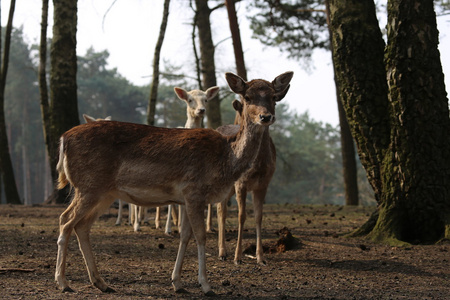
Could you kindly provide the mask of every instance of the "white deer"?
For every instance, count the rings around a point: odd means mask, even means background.
[[[275,103],[286,96],[293,73],[287,72],[278,76],[271,82],[259,79],[246,82],[238,76],[231,73],[226,73],[226,78],[230,88],[241,96],[243,102],[233,101],[234,109],[242,112],[243,119],[238,132],[232,136],[225,136],[212,129],[194,129],[160,128],[146,125],[109,121],[97,121],[77,126],[64,133],[60,141],[60,156],[57,168],[59,173],[58,188],[62,188],[70,183],[74,190],[73,201],[60,217],[60,232],[57,244],[58,250],[55,274],[55,280],[62,291],[72,291],[65,276],[69,237],[75,231],[87,268],[91,283],[104,292],[114,292],[101,277],[97,269],[89,237],[90,230],[94,222],[105,209],[117,198],[142,206],[158,206],[172,204],[185,204],[181,222],[180,243],[174,269],[172,275],[172,284],[176,292],[183,291],[181,283],[181,270],[186,248],[193,231],[197,243],[198,255],[198,280],[204,293],[209,296],[214,294],[207,279],[205,250],[206,234],[204,218],[204,207],[209,203],[222,201],[226,197],[236,181],[250,168],[255,159],[259,149],[265,129],[275,121]]]

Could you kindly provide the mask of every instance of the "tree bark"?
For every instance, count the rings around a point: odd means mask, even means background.
[[[59,137],[66,131],[79,124],[77,100],[77,84],[76,80],[77,68],[76,45],[77,17],[77,0],[54,0],[54,16],[53,35],[51,47],[50,99],[50,138],[48,141],[47,149],[49,154],[52,177],[55,183],[57,179],[56,167],[58,160],[58,151]],[[67,192],[63,190],[59,191],[55,190],[47,202],[51,202],[62,203],[67,201]]]
[[[45,170],[48,170],[49,166],[50,156],[50,133],[51,135],[50,126],[50,116],[49,99],[47,82],[46,75],[47,53],[47,38],[48,18],[48,14],[49,0],[42,0],[41,30],[39,50],[38,84],[39,84],[41,114],[43,127],[43,135],[47,151],[46,152],[46,157],[44,164],[46,165]],[[47,181],[50,177],[47,171],[44,174],[45,190],[47,191],[48,186]],[[45,192],[44,196],[46,199],[49,193]]]
[[[378,211],[356,234],[366,234],[373,240],[394,244],[435,242],[443,237],[449,237],[450,205],[450,177],[449,138],[450,124],[448,106],[437,44],[438,36],[433,2],[424,0],[388,1],[388,45],[385,65],[383,61],[384,46],[377,20],[373,1],[330,0],[331,29],[333,33],[333,57],[336,64],[336,73],[341,89],[342,102],[353,134],[356,140],[359,154],[375,193],[378,204]]]
[[[208,6],[207,0],[195,0],[196,5],[197,25],[199,35],[201,59],[201,71],[203,75],[203,88],[205,89],[217,85],[217,79],[216,81],[214,55],[215,49],[212,38],[211,32],[210,15],[212,11]],[[208,101],[207,118],[207,126],[214,129],[222,125],[219,94],[210,101]]]
[[[336,69],[334,60],[332,58],[334,74],[334,79],[336,90],[336,96],[339,118],[341,142],[341,153],[342,159],[344,188],[345,192],[345,205],[351,205],[355,206],[359,204],[357,177],[357,170],[355,149],[353,139],[342,102],[341,100],[339,83],[336,77]],[[325,0],[326,6],[327,21],[330,41],[331,51],[333,53],[332,47],[333,47],[332,31],[330,28],[330,23],[329,0]]]
[[[168,20],[170,0],[165,0],[164,3],[163,18],[161,23],[159,35],[155,49],[153,61],[153,72],[148,109],[147,120],[147,124],[151,125],[155,125],[156,104],[159,84],[159,70],[160,54],[165,35]]]
[[[4,108],[5,101],[4,100],[6,81],[9,59],[12,25],[15,8],[15,0],[11,0],[8,22],[6,27],[5,40],[2,62],[0,73],[0,172],[0,177],[3,181],[4,190],[6,198],[6,202],[12,204],[21,204],[21,202],[17,188],[9,148]],[[1,29],[0,31],[0,42],[1,40]],[[1,48],[1,41],[0,46]]]
[[[247,81],[247,73],[245,65],[244,56],[243,52],[239,26],[235,6],[235,0],[225,0],[225,4],[227,8],[229,23],[230,30],[232,38],[235,58],[237,75]]]

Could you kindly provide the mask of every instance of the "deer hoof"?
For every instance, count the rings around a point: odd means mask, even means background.
[[[188,294],[189,293],[186,289],[182,288],[178,289],[175,291],[175,293],[180,294]]]
[[[267,262],[264,260],[260,261],[257,263],[262,266],[267,266]]]
[[[219,260],[222,261],[226,261],[227,259],[228,258],[224,255],[225,256],[219,256]]]
[[[213,297],[217,296],[217,294],[211,290],[207,292],[206,291],[205,296],[209,297]]]
[[[117,292],[113,289],[109,287],[107,287],[105,291],[102,292],[107,293],[115,293]]]
[[[75,293],[75,292],[72,288],[68,287],[64,287],[66,288],[62,289],[62,293]]]
[[[235,260],[234,263],[236,265],[241,265],[242,264],[242,260],[238,259],[240,260]]]

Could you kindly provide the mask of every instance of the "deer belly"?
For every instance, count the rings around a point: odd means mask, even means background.
[[[160,187],[131,187],[121,188],[118,194],[118,198],[137,205],[144,206],[158,206],[172,204],[184,204],[184,198],[179,189],[169,186],[162,186]]]

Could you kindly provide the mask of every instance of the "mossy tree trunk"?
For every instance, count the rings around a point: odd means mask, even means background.
[[[368,235],[373,240],[394,244],[405,243],[432,243],[443,237],[449,237],[450,203],[450,181],[449,136],[450,126],[448,106],[439,54],[437,49],[438,35],[432,0],[388,1],[388,43],[384,62],[385,49],[375,12],[375,6],[372,0],[357,1],[345,0],[330,0],[331,29],[333,33],[333,53],[342,100],[351,129],[357,143],[358,152],[378,201],[378,212],[356,233]]]
[[[53,0],[54,16],[53,35],[50,54],[51,60],[50,83],[50,113],[49,117],[50,123],[49,129],[50,133],[47,146],[47,150],[49,154],[50,167],[53,181],[56,182],[57,176],[56,167],[58,160],[58,153],[59,137],[66,131],[79,124],[77,100],[77,84],[76,80],[77,68],[76,45],[77,17],[77,0]],[[47,202],[58,203],[62,203],[67,201],[67,192],[55,190]]]

